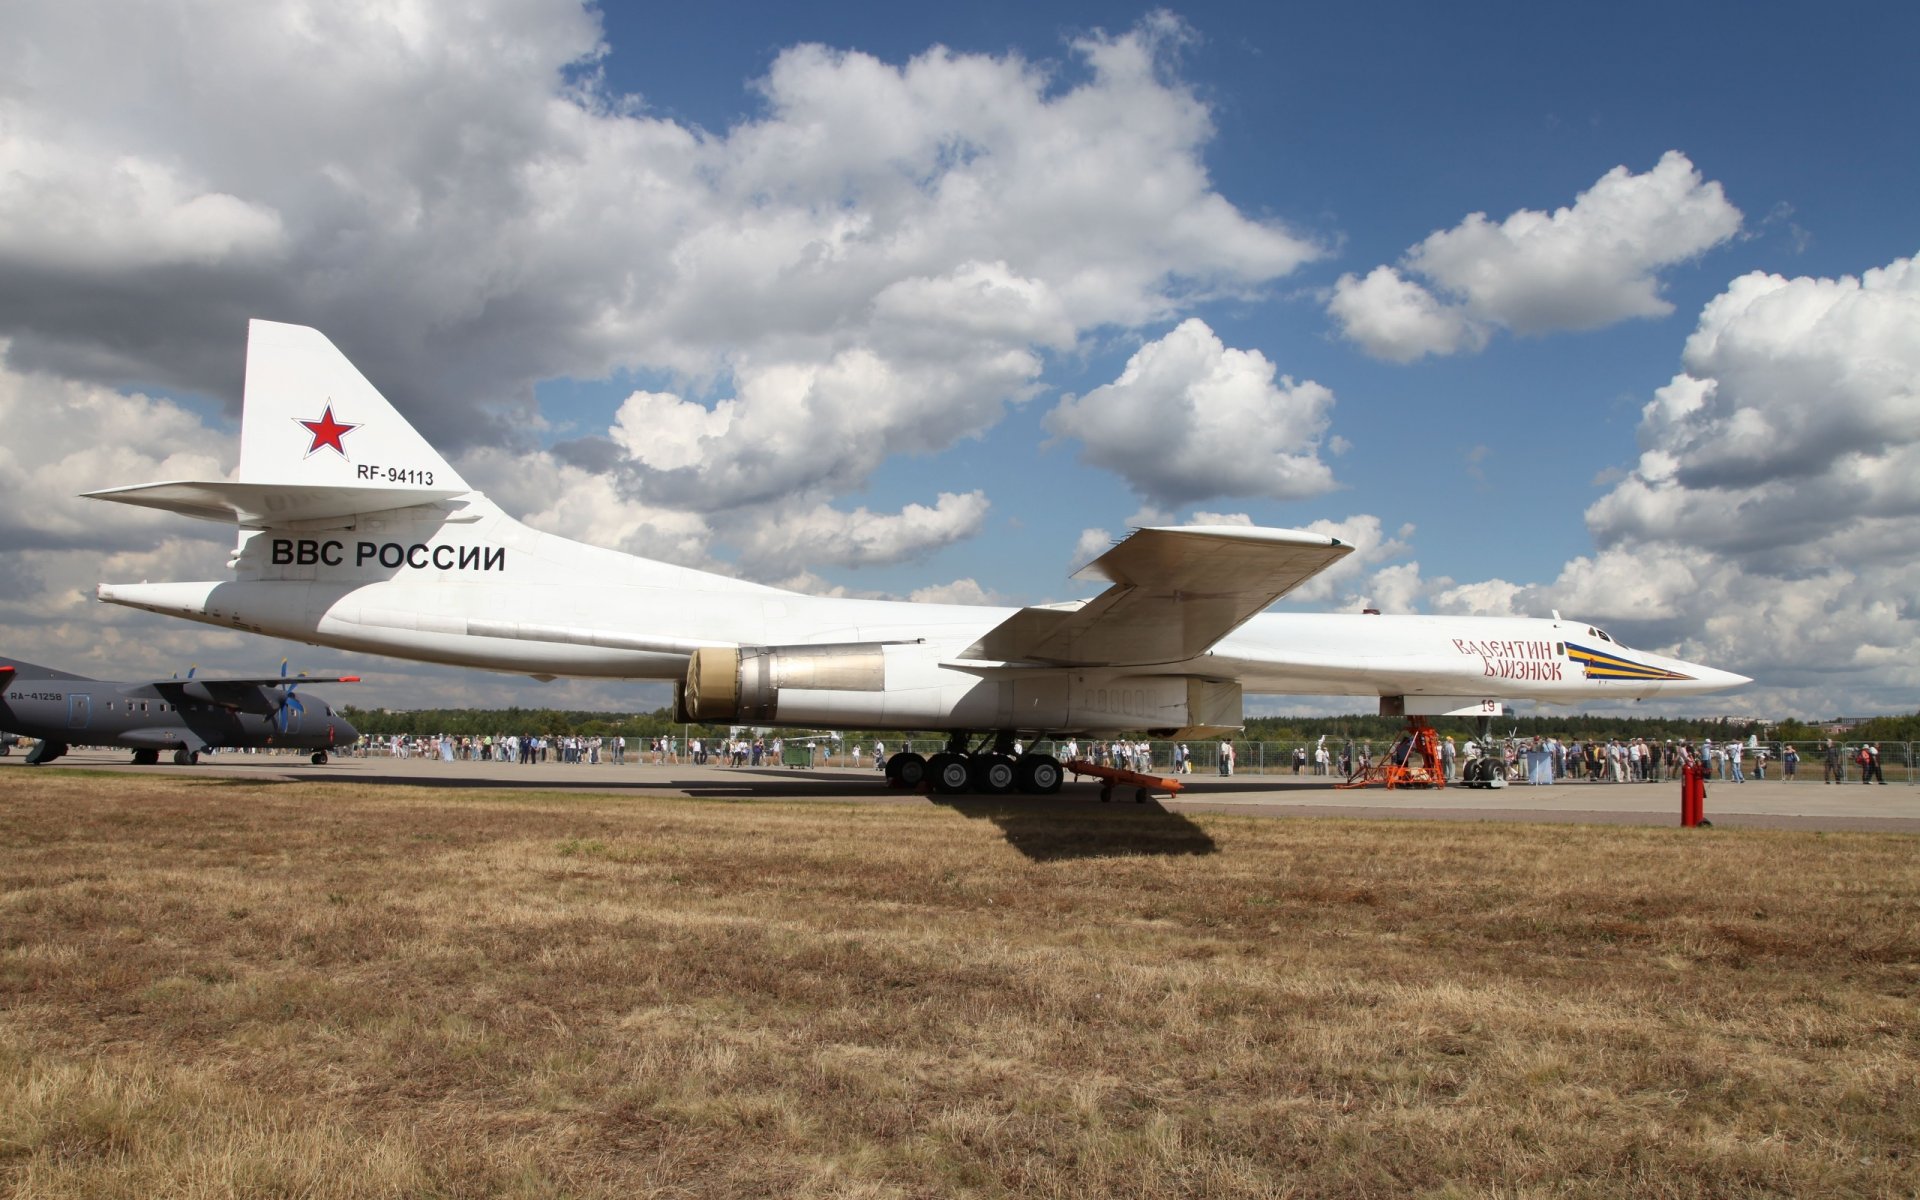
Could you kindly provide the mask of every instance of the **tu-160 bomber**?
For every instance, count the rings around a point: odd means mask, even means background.
[[[303,683],[357,682],[357,676],[308,677],[288,675],[283,661],[281,675],[238,678],[199,678],[114,681],[95,679],[13,659],[0,658],[0,729],[40,740],[25,762],[36,766],[64,756],[73,744],[130,747],[135,764],[155,764],[164,751],[181,766],[197,762],[200,754],[212,748],[277,748],[309,751],[312,763],[325,764],[330,749],[354,743],[359,732],[322,700],[312,713],[295,691]]]
[[[711,723],[946,731],[948,748],[930,758],[902,752],[886,764],[890,781],[951,792],[1057,791],[1063,766],[1048,754],[1011,755],[1016,739],[1140,731],[1192,739],[1239,730],[1245,694],[1339,694],[1375,697],[1389,715],[1497,714],[1508,699],[1569,703],[1705,693],[1749,682],[1738,674],[1626,647],[1587,622],[1566,619],[1262,612],[1353,548],[1330,535],[1284,529],[1214,526],[1137,529],[1077,573],[1109,585],[1090,600],[1012,608],[810,596],[588,545],[524,526],[464,481],[324,335],[310,328],[257,320],[250,323],[237,479],[148,483],[88,495],[237,525],[231,580],[100,585],[99,599],[162,614],[341,649],[530,675],[674,681],[683,717]]]

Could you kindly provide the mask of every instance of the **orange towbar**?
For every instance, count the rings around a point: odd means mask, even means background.
[[[1149,775],[1121,768],[1097,765],[1085,760],[1075,759],[1066,764],[1067,769],[1076,776],[1089,776],[1103,780],[1100,797],[1102,802],[1110,802],[1115,786],[1129,786],[1135,788],[1135,803],[1145,803],[1151,791],[1163,791],[1171,795],[1179,793],[1183,785],[1176,779]]]

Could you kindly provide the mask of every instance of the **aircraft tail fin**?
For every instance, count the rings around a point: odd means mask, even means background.
[[[23,679],[47,679],[93,682],[90,677],[70,673],[7,657],[0,657],[0,685]]]
[[[444,493],[470,490],[460,476],[321,332],[307,327],[255,319],[249,325],[238,479],[242,484],[411,489]]]
[[[257,528],[332,519],[434,503],[467,495],[472,489],[327,338],[312,328],[254,319],[249,327],[238,480],[178,481],[92,491],[85,496]]]

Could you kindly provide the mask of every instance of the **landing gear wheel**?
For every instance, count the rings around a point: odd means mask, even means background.
[[[973,784],[975,790],[987,794],[1005,794],[1012,791],[1016,782],[1017,774],[1014,760],[1008,754],[988,753],[975,756],[972,766]]]
[[[191,752],[183,748],[175,751],[172,756],[172,760],[175,765],[190,765],[197,763],[198,757],[197,753]]]
[[[934,789],[941,794],[954,795],[963,794],[968,791],[971,783],[969,765],[965,757],[951,752],[943,752],[935,755],[929,760],[927,766],[933,782]]]
[[[311,762],[315,765],[324,765],[328,760],[328,755],[325,750],[314,752],[311,756]]]
[[[1143,804],[1147,802],[1149,798],[1149,794],[1147,788],[1136,788],[1134,800],[1136,804]]]
[[[1017,786],[1020,792],[1030,794],[1052,794],[1059,791],[1064,780],[1064,771],[1057,759],[1045,754],[1024,755],[1016,761]]]
[[[900,789],[918,790],[926,780],[929,769],[927,759],[916,753],[903,751],[895,754],[887,761],[885,771],[889,785]]]
[[[1107,784],[1102,786],[1100,790],[1100,803],[1111,803],[1113,790],[1111,785]]]
[[[132,760],[133,764],[146,766],[157,764],[159,755],[156,749],[136,749],[133,753]]]

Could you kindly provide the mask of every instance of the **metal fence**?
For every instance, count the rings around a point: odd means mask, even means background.
[[[1234,773],[1269,776],[1345,776],[1342,762],[1380,761],[1393,743],[1328,738],[1324,744],[1330,758],[1323,771],[1316,763],[1320,741],[1233,741]],[[1741,767],[1744,778],[1820,783],[1826,773],[1826,745],[1816,742],[1771,742],[1743,749]],[[1194,773],[1219,774],[1223,743],[1216,740],[1180,743],[1156,740],[1122,745],[1143,746],[1144,770],[1169,773],[1174,769],[1176,746],[1186,746]],[[1920,743],[1883,743],[1879,743],[1879,771],[1887,783],[1920,784]],[[842,745],[817,762],[823,766],[875,768],[872,742],[855,747]],[[1855,759],[1861,743],[1843,743],[1838,772],[1842,781],[1861,783],[1863,768]],[[882,741],[888,754],[905,748],[929,757],[945,748],[945,739],[915,739],[904,742]],[[1731,778],[1731,765],[1723,758],[1708,758],[1713,779]],[[1578,782],[1590,778],[1582,763],[1577,771],[1563,762],[1559,780]],[[1082,757],[1092,758],[1097,744],[1100,754],[1111,756],[1113,743],[1079,743]],[[1061,754],[1061,748],[1045,741],[1025,748]],[[1502,741],[1501,750],[1519,752],[1531,742]],[[1664,781],[1673,773],[1660,768],[1651,774]],[[1797,760],[1789,764],[1786,752],[1792,746]],[[1456,738],[1463,757],[1465,742]]]
[[[1362,761],[1379,761],[1391,749],[1392,742],[1328,738],[1303,741],[1232,741],[1235,774],[1342,777]],[[1129,763],[1148,772],[1173,773],[1177,747],[1185,746],[1194,774],[1220,774],[1223,742],[1212,739],[1180,743],[1164,739],[1141,742],[1082,741],[1076,744],[1081,758],[1110,762],[1117,744],[1136,756]],[[1772,742],[1743,747],[1741,767],[1745,778],[1819,783],[1828,775],[1826,745],[1819,741]],[[814,767],[877,770],[874,741],[815,740]],[[553,739],[542,761],[614,766],[617,760],[610,738]],[[1920,784],[1919,743],[1878,743],[1880,772],[1886,783]],[[629,738],[621,758],[627,766],[689,762],[686,740],[674,737],[671,750],[657,755],[649,739]],[[879,743],[887,755],[907,749],[928,757],[945,749],[945,738],[883,739]],[[496,750],[481,738],[448,738],[446,749],[456,760],[492,758]],[[1843,782],[1861,783],[1863,768],[1856,758],[1861,742],[1842,742],[1838,775]],[[442,738],[411,738],[405,753],[414,757],[442,757]],[[760,756],[746,751],[746,765],[781,765],[772,738],[765,738]],[[394,753],[390,738],[368,740],[350,753],[378,757]],[[1557,780],[1580,783],[1591,778],[1584,765],[1563,762]],[[719,765],[730,761],[719,739],[706,739],[706,760]],[[1066,744],[1043,740],[1023,745],[1024,750],[1049,752],[1064,758]],[[1708,757],[1713,779],[1731,778],[1731,765],[1723,758]],[[1501,750],[1516,755],[1530,746],[1530,739],[1500,741]],[[1649,773],[1663,782],[1674,774],[1663,765]],[[1329,761],[1323,766],[1315,761],[1323,744]],[[1793,748],[1797,762],[1789,762],[1787,748]],[[1465,740],[1456,738],[1464,760]],[[1702,744],[1690,743],[1697,754]]]

